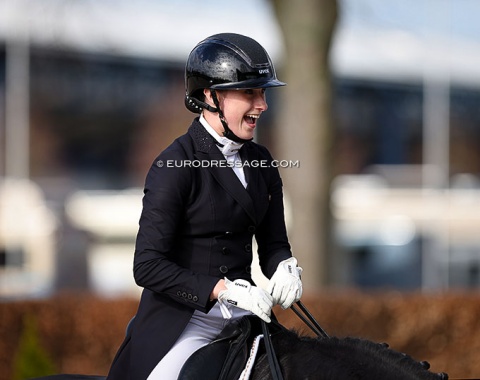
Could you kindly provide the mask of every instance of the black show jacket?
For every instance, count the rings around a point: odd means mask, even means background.
[[[282,183],[277,168],[270,164],[273,159],[266,148],[253,142],[245,142],[240,152],[248,185],[245,189],[217,147],[213,138],[196,118],[186,134],[178,138],[156,158],[149,171],[144,188],[143,209],[140,220],[134,255],[134,277],[137,284],[144,288],[133,325],[117,353],[108,376],[109,380],[129,379],[134,380],[146,379],[155,366],[169,350],[185,328],[195,309],[207,314],[216,301],[210,301],[209,296],[219,279],[245,279],[251,282],[252,238],[256,237],[260,265],[263,273],[269,278],[273,275],[279,262],[292,256],[285,228]]]

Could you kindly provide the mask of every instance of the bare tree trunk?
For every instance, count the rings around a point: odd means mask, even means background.
[[[278,114],[277,155],[279,159],[299,160],[301,167],[281,169],[286,195],[292,207],[292,226],[288,230],[294,254],[303,268],[303,280],[306,288],[313,288],[327,283],[328,255],[330,240],[329,188],[331,176],[332,160],[331,80],[329,71],[328,56],[332,37],[337,17],[337,0],[275,0],[273,2],[286,44],[286,55],[283,66],[279,69],[279,78],[287,82],[287,86],[280,91],[280,110]]]

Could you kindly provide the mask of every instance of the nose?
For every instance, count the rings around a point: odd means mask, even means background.
[[[254,107],[257,109],[262,111],[262,112],[267,110],[268,108],[268,104],[267,104],[265,91],[262,89],[258,89],[260,90],[256,91],[256,95],[254,99]]]

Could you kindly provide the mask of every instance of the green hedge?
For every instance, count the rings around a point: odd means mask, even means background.
[[[24,318],[23,329],[20,336],[18,348],[15,353],[13,365],[13,380],[24,380],[37,377],[44,376],[56,373],[55,365],[42,345],[39,339],[38,330],[35,316],[31,315],[25,315]]]

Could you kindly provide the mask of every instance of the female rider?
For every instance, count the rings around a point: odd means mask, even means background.
[[[127,379],[176,379],[185,360],[197,349],[213,340],[227,323],[248,314],[254,314],[270,323],[271,309],[276,304],[289,308],[302,294],[301,271],[292,255],[285,228],[282,183],[277,168],[269,164],[274,160],[266,148],[252,141],[258,120],[267,109],[265,88],[286,85],[277,79],[274,67],[267,53],[257,41],[242,35],[226,33],[211,36],[200,42],[188,56],[185,73],[186,89],[185,104],[190,111],[200,114],[192,123],[187,132],[178,138],[154,160],[145,182],[143,205],[134,254],[134,277],[137,284],[144,288],[135,319],[113,362],[108,376],[108,380]],[[260,267],[265,276],[270,279],[266,290],[256,286],[251,278],[252,242],[254,235],[257,242]]]

